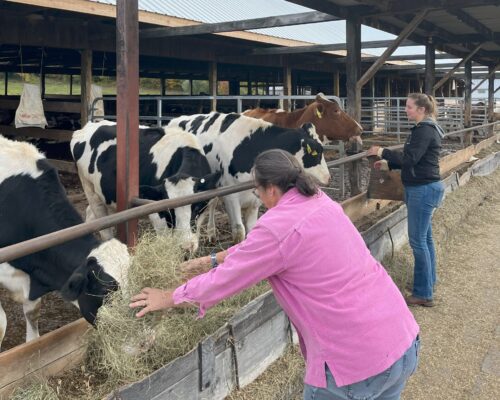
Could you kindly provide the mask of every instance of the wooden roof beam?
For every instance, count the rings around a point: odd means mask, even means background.
[[[471,34],[454,35],[454,41],[455,43],[459,43],[476,42],[476,43],[481,42],[485,40],[483,35],[478,33],[474,33],[472,34]],[[492,36],[490,40],[494,41],[495,42],[499,42],[500,40],[500,32],[491,32]]]
[[[435,91],[448,81],[448,80],[455,72],[457,70],[464,65],[467,61],[471,60],[474,55],[475,54],[480,50],[483,44],[481,43],[466,57],[464,58],[450,71],[439,81],[433,86],[433,90]]]
[[[473,29],[482,36],[483,40],[480,41],[494,41],[494,35],[492,31],[480,22],[474,18],[466,12],[459,8],[450,8],[445,11],[454,16],[460,21],[467,25]]]
[[[467,56],[473,49],[470,49],[467,45],[447,43],[438,37],[434,37],[436,49],[457,56],[457,58],[462,58]],[[368,18],[364,20],[368,25],[397,35],[401,31],[400,27],[386,21],[383,21],[379,19]],[[472,58],[476,61],[484,63],[491,63],[492,59],[486,60],[484,59],[487,58],[496,57],[495,52],[488,52],[480,51]],[[427,40],[427,38],[415,32],[408,37],[412,40],[424,46]],[[426,26],[428,26],[427,20],[426,22]]]
[[[376,12],[377,8],[376,7],[367,5],[351,6],[343,6],[337,5],[331,2],[322,0],[287,0],[288,2],[296,4],[316,10],[336,16],[340,18],[345,19],[352,17],[366,15],[364,14]]]
[[[335,44],[329,44],[305,46],[281,47],[255,48],[248,55],[257,55],[280,54],[289,54],[306,53],[328,51],[343,51],[347,50],[347,43],[339,43]],[[393,43],[393,40],[381,40],[377,41],[362,42],[362,48],[383,48],[389,46]],[[398,46],[417,46],[418,44],[409,40],[405,40]]]
[[[437,10],[453,8],[464,8],[493,5],[498,5],[498,0],[475,0],[473,3],[469,0],[421,0],[417,2],[413,0],[392,0],[384,6],[382,2],[377,8],[379,10],[371,13],[366,13],[365,16],[378,16],[389,15],[394,16],[394,14],[414,13],[421,10],[423,8],[427,8],[430,10]]]
[[[414,17],[412,21],[403,29],[399,35],[393,42],[384,52],[380,57],[363,75],[356,84],[358,91],[374,76],[378,69],[385,63],[388,58],[399,46],[416,28],[424,19],[428,13],[428,9],[424,9]]]
[[[304,24],[339,20],[339,18],[325,13],[315,11],[309,12],[268,17],[244,20],[223,22],[219,23],[206,23],[187,26],[166,28],[155,28],[144,30],[140,33],[141,38],[157,38],[189,35],[208,34],[256,29]]]

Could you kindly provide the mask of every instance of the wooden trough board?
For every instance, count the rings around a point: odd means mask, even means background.
[[[108,398],[133,399],[141,392],[141,399],[175,398],[170,396],[182,394],[179,398],[202,399],[223,399],[233,388],[245,386],[279,356],[291,337],[288,320],[275,301],[273,295],[269,292],[249,303],[225,326],[199,344],[197,348],[156,371],[143,380],[118,390]],[[0,354],[0,371],[8,371],[0,376],[0,399],[4,399],[17,386],[38,375],[55,375],[79,363],[82,359],[85,349],[79,340],[90,327],[84,320],[80,319],[41,337]],[[406,210],[404,206],[378,222],[362,234],[373,255],[380,260],[406,240]],[[500,152],[477,162],[460,177],[455,173],[444,180],[448,192],[466,183],[471,175],[480,175],[491,171],[500,165]],[[368,199],[365,192],[342,203],[344,210],[354,222],[389,203],[388,200],[377,201]],[[478,151],[494,143],[497,138],[490,138],[474,147]],[[458,166],[450,162],[450,166]]]
[[[79,319],[58,329],[48,333],[36,339],[19,346],[15,347],[0,354],[0,399],[7,399],[8,394],[17,386],[25,382],[26,378],[40,376],[51,376],[56,375],[80,362],[86,350],[81,341],[86,331],[90,329],[90,325],[83,319]]]

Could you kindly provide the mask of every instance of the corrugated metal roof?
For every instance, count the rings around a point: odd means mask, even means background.
[[[240,0],[139,0],[139,9],[150,12],[193,20],[208,23],[242,20],[279,15],[307,12],[314,10],[281,0],[254,0],[248,1]],[[321,44],[336,43],[345,43],[345,21],[339,21],[320,23],[293,26],[252,30],[254,32],[277,37]],[[90,0],[102,3],[116,5],[116,0]]]

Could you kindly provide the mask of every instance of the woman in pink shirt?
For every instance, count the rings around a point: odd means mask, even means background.
[[[294,157],[282,150],[268,150],[257,157],[253,172],[259,198],[268,210],[258,221],[245,240],[224,252],[190,261],[184,267],[189,270],[208,271],[193,278],[173,291],[146,288],[132,298],[131,307],[145,307],[136,314],[139,318],[149,312],[179,306],[186,302],[198,305],[201,317],[213,305],[267,278],[276,298],[296,328],[306,365],[304,399],[398,399],[408,378],[416,369],[419,349],[418,326],[398,289],[381,265],[372,257],[361,236],[339,205],[319,190],[311,177],[307,175]]]

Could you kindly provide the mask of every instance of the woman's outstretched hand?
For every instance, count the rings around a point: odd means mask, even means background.
[[[135,316],[139,318],[142,317],[148,313],[154,311],[164,310],[169,308],[176,307],[173,300],[173,291],[169,291],[160,289],[150,288],[146,288],[142,289],[140,293],[132,297],[129,306],[130,308],[134,308],[143,307]]]

